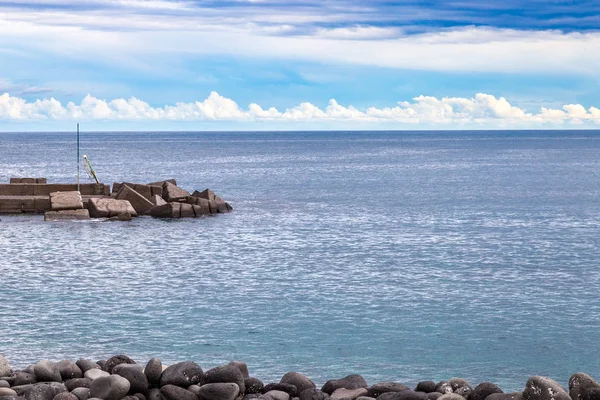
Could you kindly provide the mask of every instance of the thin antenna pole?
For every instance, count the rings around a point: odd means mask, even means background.
[[[79,127],[79,123],[77,123],[77,190],[80,191],[80,138]]]

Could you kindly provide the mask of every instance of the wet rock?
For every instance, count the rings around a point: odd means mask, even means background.
[[[163,199],[169,202],[184,200],[187,196],[191,196],[189,192],[169,182],[165,182],[163,185],[162,195]]]
[[[53,192],[49,194],[51,210],[55,211],[84,209],[82,200],[81,195],[78,191],[66,191],[64,192]]]
[[[245,393],[245,388],[244,377],[240,369],[235,366],[231,365],[226,365],[222,366],[219,366],[206,371],[202,380],[203,383],[235,383],[239,388],[240,393]]]
[[[100,369],[90,369],[84,373],[84,377],[89,379],[92,380],[92,381],[101,377],[106,377],[110,375],[109,373]]]
[[[229,382],[230,383],[210,383],[202,385],[200,389],[198,397],[202,400],[233,400],[237,397],[240,392],[240,390],[237,384]]]
[[[112,375],[105,377],[100,377],[92,381],[90,388],[90,397],[97,397],[106,400],[119,400],[129,392],[130,384],[128,380],[118,375]]]
[[[69,360],[64,360],[56,363],[60,374],[63,381],[75,378],[80,378],[84,375],[81,370],[73,361]]]
[[[5,377],[3,376],[8,376],[11,374],[12,370],[10,364],[6,358],[0,354],[0,376]]]
[[[435,382],[431,381],[422,381],[417,384],[417,385],[414,390],[415,391],[423,392],[424,393],[428,393],[435,392],[435,388],[436,386]]]
[[[298,395],[297,391],[297,387],[295,385],[284,383],[272,383],[265,385],[262,390],[262,393],[265,394],[268,392],[273,390],[286,392],[288,394],[292,397],[296,397]]]
[[[121,354],[122,355],[116,355],[108,359],[105,364],[103,368],[103,370],[111,374],[113,373],[113,368],[118,365],[121,364],[135,364],[135,361],[129,357]]]
[[[325,383],[321,389],[322,391],[331,395],[334,391],[341,388],[350,389],[367,388],[367,383],[364,378],[360,375],[356,374],[352,374],[340,379],[329,380]]]
[[[42,360],[34,365],[34,371],[36,378],[38,382],[61,382],[62,378],[57,364],[51,361],[47,360]]]
[[[62,392],[64,393],[60,393],[55,396],[54,396],[53,400],[79,400],[78,397],[73,394],[66,392]]]
[[[299,393],[299,400],[326,400],[330,398],[330,396],[326,393],[314,387],[312,388],[308,388]]]
[[[596,388],[600,388],[600,384],[589,375],[584,373],[579,372],[572,375],[569,380],[569,394],[572,400],[586,400],[587,394],[590,390]]]
[[[443,394],[452,393],[453,393],[452,386],[449,382],[445,381],[441,381],[436,384],[436,386],[435,391]]]
[[[490,382],[483,382],[476,386],[470,394],[469,400],[484,400],[490,395],[494,393],[503,393],[503,391],[496,385]]]
[[[511,393],[496,393],[490,394],[487,398],[486,396],[486,400],[522,400],[522,392],[515,392]]]
[[[82,373],[84,373],[89,370],[92,369],[100,369],[100,366],[94,362],[90,360],[84,359],[78,359],[80,360],[76,361],[76,365],[81,369]]]
[[[149,387],[149,382],[147,377],[140,367],[141,366],[129,364],[118,364],[113,369],[113,374],[121,376],[128,380],[130,384],[129,394],[140,393],[146,393]]]
[[[262,390],[264,386],[263,382],[260,379],[253,377],[244,380],[246,391],[245,389],[245,394],[258,394],[262,393]]]
[[[287,392],[278,390],[272,390],[265,393],[264,394],[269,397],[273,400],[290,400],[290,396]]]
[[[341,400],[343,399],[354,400],[359,397],[363,397],[368,394],[368,390],[364,387],[352,389],[343,388],[343,387],[335,390],[331,395],[331,399]]]
[[[192,392],[188,390],[178,386],[172,385],[166,385],[160,388],[160,392],[165,400],[198,400],[198,397]]]
[[[14,378],[13,386],[18,386],[36,383],[38,381],[37,380],[34,374],[21,371],[14,373]]]
[[[203,377],[203,372],[200,366],[193,362],[189,361],[185,361],[170,366],[163,371],[160,380],[160,387],[169,384],[186,388],[191,385],[198,384]]]
[[[315,389],[316,385],[307,377],[297,372],[288,372],[281,378],[280,383],[291,384],[295,386],[299,395],[304,391],[308,389]]]
[[[76,388],[89,388],[92,381],[91,379],[87,378],[74,378],[68,380],[64,382],[65,386],[69,392],[73,391]]]
[[[241,371],[244,378],[245,379],[249,378],[249,373],[248,368],[246,363],[239,361],[232,361],[228,364],[236,367]]]
[[[367,388],[368,390],[368,396],[378,398],[382,393],[394,392],[398,392],[409,391],[410,389],[409,387],[403,384],[395,382],[382,382],[371,386]]]
[[[145,368],[143,373],[145,373],[149,383],[154,384],[158,384],[163,370],[161,360],[158,358],[153,358],[148,361]]]
[[[81,387],[72,390],[71,393],[75,395],[78,399],[79,400],[88,400],[90,396],[90,393],[89,388]]]
[[[526,387],[523,393],[523,400],[571,400],[570,396],[562,386],[556,382],[548,378],[539,376],[535,376],[528,379]],[[481,399],[471,397],[471,400],[479,400]],[[475,389],[472,395],[475,393]]]

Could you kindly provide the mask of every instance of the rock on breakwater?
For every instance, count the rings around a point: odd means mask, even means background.
[[[587,374],[577,373],[571,376],[568,390],[548,377],[534,376],[525,381],[523,392],[504,393],[496,384],[486,381],[473,386],[464,379],[454,378],[436,383],[432,381],[420,381],[413,389],[400,382],[377,382],[369,384],[360,374],[353,374],[328,380],[320,389],[309,377],[297,372],[286,372],[278,382],[264,382],[250,375],[247,365],[240,361],[233,361],[228,364],[205,370],[194,361],[184,361],[165,367],[159,358],[153,358],[143,365],[124,355],[116,355],[106,360],[92,361],[87,359],[54,361],[42,360],[22,370],[13,370],[7,359],[0,355],[0,400],[213,400],[424,400],[600,400],[600,384]]]

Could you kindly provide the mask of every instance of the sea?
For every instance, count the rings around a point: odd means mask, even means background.
[[[234,212],[200,219],[164,220],[142,217],[129,222],[44,222],[40,215],[0,216],[0,350],[16,369],[43,359],[101,359],[125,353],[141,363],[158,356],[165,365],[191,359],[206,369],[235,360],[247,362],[251,375],[275,383],[288,371],[302,372],[319,384],[357,372],[369,382],[396,381],[412,386],[421,381],[463,377],[473,385],[491,380],[505,391],[522,391],[529,376],[544,375],[566,385],[571,374],[581,371],[600,377],[600,131],[467,131],[377,132],[81,132],[81,155],[87,155],[101,182],[149,182],[172,178],[189,191],[209,188],[232,204]],[[14,176],[46,177],[50,183],[76,182],[78,161],[75,132],[41,133],[0,133],[0,183]],[[81,167],[81,182],[91,182]]]

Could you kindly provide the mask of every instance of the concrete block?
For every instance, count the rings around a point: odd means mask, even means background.
[[[155,206],[157,206],[167,204],[167,202],[161,197],[163,196],[156,194],[158,195],[154,195],[152,201]]]
[[[45,178],[26,178],[12,177],[10,178],[10,182],[11,184],[22,183],[43,183],[43,184],[47,183],[47,179]]]
[[[44,213],[44,220],[47,221],[78,220],[89,220],[90,216],[87,209],[78,209],[76,210],[48,211]]]
[[[67,192],[56,192],[50,193],[50,208],[54,211],[84,209],[82,199],[80,192],[76,191],[69,191]]]
[[[192,204],[182,203],[180,205],[180,217],[183,218],[195,218],[196,216]]]
[[[135,218],[138,215],[136,211],[132,206],[130,202],[126,200],[120,200],[109,198],[90,198],[88,206],[90,217],[95,218],[106,218],[115,217],[124,214],[128,214]]]
[[[208,188],[201,192],[197,190],[193,192],[192,196],[206,199],[210,201],[224,201],[224,200],[209,189]]]
[[[137,213],[139,215],[146,214],[151,209],[156,206],[152,202],[130,187],[124,183],[119,191],[116,198],[119,200],[125,200],[129,201]]]
[[[210,201],[206,199],[193,196],[188,196],[185,200],[186,203],[191,204],[199,208],[199,211],[201,215],[207,215],[211,214],[211,212]]]
[[[169,182],[165,182],[163,186],[162,195],[163,199],[169,202],[178,201],[184,199],[188,196],[190,196],[190,193]]]
[[[150,215],[154,217],[161,218],[181,218],[181,203],[175,202],[170,202],[172,203],[167,203],[163,205],[157,206],[150,210]]]
[[[177,186],[177,183],[175,179],[165,179],[167,180],[152,182],[147,185],[154,186],[158,186],[163,187],[164,183],[168,182],[173,184]]]

